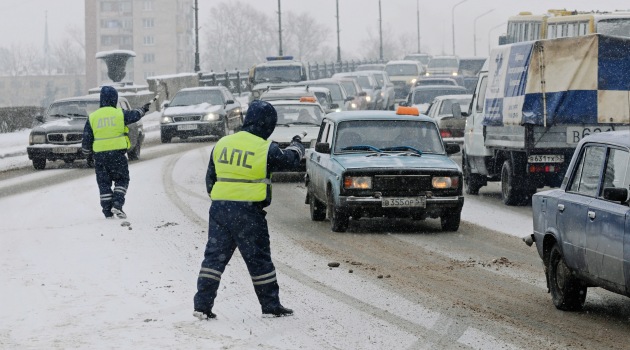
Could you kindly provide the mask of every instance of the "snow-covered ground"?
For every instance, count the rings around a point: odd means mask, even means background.
[[[270,220],[272,253],[278,272],[283,304],[295,310],[295,317],[263,319],[245,266],[237,251],[224,275],[215,308],[218,320],[200,321],[192,317],[192,300],[206,239],[207,212],[210,203],[204,188],[204,177],[211,146],[187,152],[180,156],[170,156],[130,163],[131,182],[126,205],[130,226],[122,226],[123,220],[105,220],[101,215],[93,170],[83,168],[86,176],[16,195],[0,196],[0,330],[0,349],[99,348],[218,349],[388,349],[427,348],[428,344],[404,327],[391,327],[390,321],[401,320],[416,328],[439,333],[444,317],[416,304],[410,304],[378,286],[374,281],[347,277],[347,272],[328,268],[322,258],[302,251],[290,241],[277,238],[277,229]],[[531,229],[531,219],[526,210],[490,219],[484,205],[464,205],[463,219],[521,237]],[[0,169],[28,162],[25,151],[29,133],[25,131],[0,135]],[[458,341],[463,346],[479,349],[511,348],[474,328],[469,328]],[[0,182],[0,193],[17,184],[33,181],[44,176],[76,172],[68,169],[47,169]],[[143,119],[148,138],[159,138],[158,114],[154,113]],[[160,145],[142,150],[144,155],[176,145]],[[374,304],[383,312],[381,317],[375,317]],[[271,206],[283,205],[276,200]]]

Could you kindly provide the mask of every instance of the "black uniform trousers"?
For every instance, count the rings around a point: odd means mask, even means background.
[[[113,205],[121,209],[125,202],[125,197],[130,180],[126,150],[114,150],[116,151],[95,152],[93,156],[96,175],[96,180],[98,185],[100,196],[100,202],[103,212],[106,217],[112,216],[111,210]]]
[[[195,311],[211,311],[215,300],[222,275],[236,248],[238,248],[245,262],[252,280],[256,294],[261,305],[263,313],[280,306],[279,295],[279,288],[276,278],[275,268],[271,260],[270,245],[266,214],[261,205],[256,203],[229,201],[213,201],[209,211],[209,220],[208,239],[197,283],[197,292],[194,297]]]

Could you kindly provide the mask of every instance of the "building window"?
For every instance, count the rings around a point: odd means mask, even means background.
[[[154,37],[152,36],[144,36],[143,41],[144,45],[153,45],[155,44]]]
[[[101,45],[105,46],[109,46],[113,44],[112,36],[107,35],[103,35],[102,37],[101,35]]]
[[[145,53],[143,56],[143,62],[146,63],[150,63],[155,62],[155,54],[151,53]]]
[[[143,10],[146,11],[153,11],[153,0],[144,0],[143,5]]]
[[[133,21],[130,19],[126,19],[122,20],[122,27],[126,29],[132,29],[133,27]]]
[[[102,1],[100,5],[101,9],[101,12],[117,12],[118,10],[118,3],[115,1]]]
[[[101,28],[120,28],[121,26],[121,22],[117,20],[101,20]]]
[[[153,28],[154,26],[154,19],[152,18],[144,18],[143,21],[143,27],[146,28]]]

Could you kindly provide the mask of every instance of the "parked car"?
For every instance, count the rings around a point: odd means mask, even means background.
[[[241,104],[237,101],[226,87],[220,86],[204,87],[185,88],[178,91],[171,101],[165,101],[160,122],[161,143],[169,143],[174,136],[184,140],[189,137],[214,135],[219,137],[227,135],[240,129],[243,123]]]
[[[316,86],[325,87],[329,89],[332,94],[333,102],[337,104],[341,110],[347,110],[350,108],[350,104],[353,99],[353,96],[349,96],[343,87],[340,82],[334,79],[327,78],[325,79],[321,79],[305,81],[298,83],[299,85]]]
[[[338,79],[341,84],[348,94],[348,96],[352,96],[354,98],[350,103],[348,110],[367,110],[367,93],[364,91],[362,89],[356,80],[349,77],[347,78],[342,78]]]
[[[580,310],[584,306],[588,287],[599,287],[630,297],[630,266],[628,238],[630,234],[630,214],[629,199],[630,177],[630,139],[627,130],[591,134],[585,137],[578,143],[560,188],[539,192],[532,196],[533,234],[525,240],[530,245],[534,242],[543,263],[548,288],[554,306],[561,310]]]
[[[409,106],[413,106],[419,109],[420,113],[426,113],[430,104],[437,96],[448,95],[461,95],[468,94],[467,89],[461,86],[445,85],[421,85],[413,88],[409,94],[405,105]]]
[[[322,120],[326,113],[314,97],[304,97],[299,100],[272,100],[267,102],[273,105],[277,112],[278,118],[276,127],[268,139],[278,143],[281,149],[286,148],[290,143],[293,137],[303,132],[307,133],[302,138],[302,144],[308,149],[311,145],[311,140],[316,139]],[[305,171],[305,160],[302,159],[300,171]]]
[[[329,217],[332,231],[346,232],[351,219],[356,220],[363,217],[411,218],[421,220],[428,218],[440,218],[443,231],[456,231],[459,227],[464,198],[462,194],[462,174],[460,168],[448,155],[459,151],[459,145],[449,143],[445,145],[440,137],[436,123],[430,118],[419,114],[417,109],[403,107],[396,111],[349,111],[330,114],[323,119],[314,147],[306,151],[306,171],[305,182],[307,190],[306,203],[310,205],[311,220],[322,221]]]
[[[385,69],[385,64],[374,63],[372,64],[361,64],[356,67],[355,71],[375,70],[377,70],[381,71]]]
[[[454,117],[452,109],[453,104],[459,104],[462,111],[463,110],[468,110],[468,108],[472,99],[472,95],[443,95],[435,97],[428,108],[426,114],[437,122],[442,138],[445,142],[455,142],[461,145],[462,147],[466,120],[460,115]]]
[[[434,75],[446,75],[457,76],[459,69],[459,60],[457,56],[433,56],[427,65],[427,69],[425,75],[429,76]]]
[[[60,99],[53,102],[46,110],[44,115],[35,117],[35,125],[30,132],[27,150],[28,157],[32,162],[34,168],[40,170],[45,169],[47,161],[53,161],[62,160],[66,163],[71,163],[77,160],[87,160],[88,166],[92,167],[94,163],[91,157],[87,158],[82,152],[82,141],[84,128],[90,114],[100,108],[100,94],[92,94],[83,96]],[[135,160],[139,159],[142,146],[145,137],[142,120],[128,125],[129,131],[129,137],[131,145],[127,153],[129,160]],[[126,110],[131,110],[130,105],[125,97],[119,96],[117,107]]]
[[[415,60],[393,60],[395,61],[390,61],[386,64],[385,71],[389,75],[390,79],[394,85],[396,102],[404,101],[410,90],[415,84],[418,78],[425,71],[421,63]]]

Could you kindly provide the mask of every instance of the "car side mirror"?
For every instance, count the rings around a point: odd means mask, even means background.
[[[337,109],[339,108],[339,104],[335,103],[331,103],[333,104],[330,104],[330,109]]]
[[[603,197],[606,201],[607,200],[618,202],[626,202],[628,199],[628,189],[624,188],[606,187],[608,188],[604,188],[603,193]]]
[[[227,105],[234,104],[235,103],[234,100],[228,100],[224,103]]]
[[[163,104],[163,108],[165,108],[169,107],[170,102],[169,101],[165,101]]]
[[[44,123],[45,121],[44,116],[42,115],[36,115],[34,119],[39,123]]]
[[[367,92],[363,91],[362,90],[359,94],[359,96],[367,96]]]
[[[460,145],[456,143],[451,142],[447,142],[446,144],[445,142],[446,153],[449,155],[454,154],[460,152]]]
[[[316,143],[315,147],[315,151],[319,153],[324,153],[329,154],[330,152],[330,144],[328,143],[318,142],[320,143]]]

